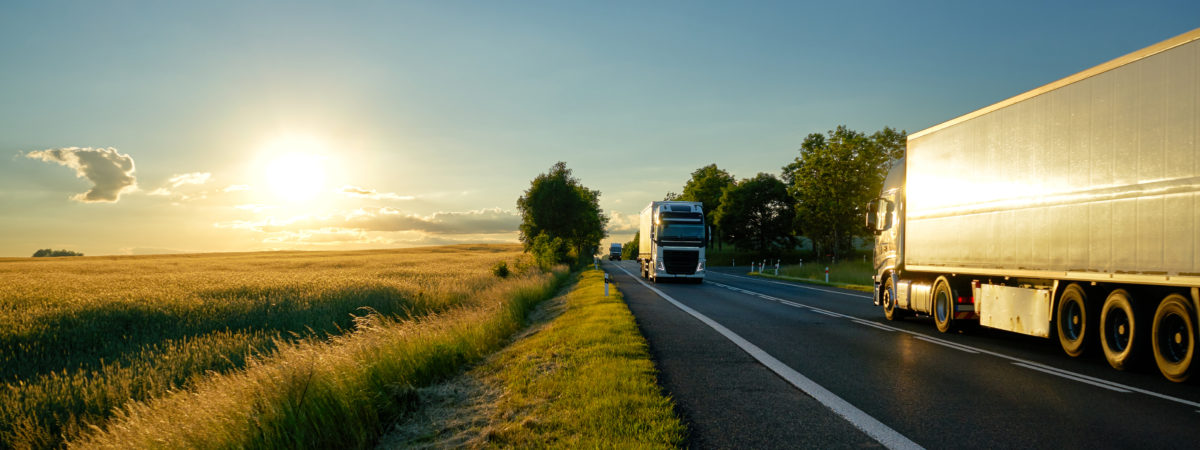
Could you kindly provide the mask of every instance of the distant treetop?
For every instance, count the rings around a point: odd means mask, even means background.
[[[51,257],[74,256],[84,256],[84,254],[82,253],[66,250],[53,250],[48,248],[46,249],[40,249],[36,251],[33,255],[33,257]]]

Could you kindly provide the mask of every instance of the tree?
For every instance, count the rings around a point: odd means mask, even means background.
[[[46,249],[39,249],[31,256],[36,257],[53,257],[76,256],[84,256],[83,253],[76,252],[67,250],[53,250],[48,248]]]
[[[753,178],[746,179],[727,187],[724,191],[715,215],[717,224],[731,241],[738,246],[760,251],[767,251],[789,248],[793,243],[791,232],[794,220],[794,210],[785,184],[771,174],[760,173]]]
[[[635,234],[631,240],[622,246],[622,259],[629,260],[634,260],[639,256],[640,238],[640,230],[634,233]]]
[[[707,223],[715,225],[716,211],[719,207],[721,198],[725,189],[735,184],[735,178],[726,171],[718,168],[716,164],[710,164],[694,171],[685,186],[679,200],[692,201],[703,203]],[[718,225],[715,235],[720,236]],[[715,241],[719,243],[720,239],[711,239]]]
[[[783,178],[794,201],[796,217],[796,231],[811,238],[819,255],[827,254],[837,258],[852,251],[852,239],[856,236],[868,236],[869,232],[862,219],[866,203],[877,195],[890,164],[904,153],[906,133],[887,127],[869,136],[841,125],[824,135],[814,133],[807,136],[801,146],[799,157],[783,168]]]
[[[519,228],[520,238],[526,251],[537,250],[541,253],[546,253],[557,247],[553,242],[556,238],[566,245],[576,260],[590,259],[606,235],[605,229],[608,219],[599,206],[600,191],[587,189],[574,177],[563,161],[553,165],[547,173],[540,174],[531,181],[531,186],[517,201],[517,206],[522,216],[522,222]],[[540,235],[545,235],[545,240],[537,241]]]

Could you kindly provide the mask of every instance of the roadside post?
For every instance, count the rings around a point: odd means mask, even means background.
[[[779,275],[780,261],[781,260],[777,259],[774,269],[774,275],[777,276]]]
[[[825,269],[825,282],[828,283],[829,283],[829,269],[828,265]]]
[[[605,272],[604,277],[604,295],[606,298],[609,294],[609,274]]]

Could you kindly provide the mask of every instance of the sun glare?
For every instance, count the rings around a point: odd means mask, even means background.
[[[324,191],[326,182],[326,168],[329,162],[328,152],[324,145],[312,139],[292,137],[276,139],[265,150],[268,161],[265,166],[265,181],[271,192],[279,199],[294,203],[307,202]]]
[[[325,181],[325,176],[320,157],[306,154],[292,154],[278,157],[267,166],[267,181],[273,193],[280,198],[290,201],[297,202],[309,200],[324,189]]]

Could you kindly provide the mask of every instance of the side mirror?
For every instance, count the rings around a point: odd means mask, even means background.
[[[878,209],[878,199],[868,202],[866,217],[866,227],[877,234],[879,231],[877,227]]]
[[[868,204],[868,211],[866,217],[866,226],[876,234],[878,234],[892,227],[892,220],[894,209],[894,204],[889,200],[882,198],[877,198]]]

